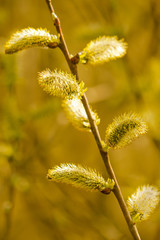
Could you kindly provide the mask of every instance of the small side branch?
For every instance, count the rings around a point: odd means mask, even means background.
[[[51,13],[54,13],[54,10],[51,0],[46,0],[46,2]]]

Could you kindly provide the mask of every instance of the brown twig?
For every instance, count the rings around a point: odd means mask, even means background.
[[[141,240],[136,225],[133,224],[131,217],[128,210],[122,194],[119,185],[112,167],[110,161],[108,153],[103,150],[103,146],[102,146],[100,134],[98,128],[93,119],[92,116],[88,101],[86,96],[85,93],[82,97],[82,102],[87,114],[91,127],[91,129],[95,139],[102,158],[105,165],[107,171],[110,177],[110,178],[114,179],[115,183],[115,187],[113,191],[115,196],[116,197],[118,201],[126,221],[128,225],[130,231],[133,237],[133,239],[137,240]],[[55,13],[51,0],[46,0],[47,4],[52,15],[53,20],[58,34],[59,34],[60,38],[60,42],[59,46],[61,50],[64,55],[69,67],[71,71],[76,77],[79,82],[79,79],[77,69],[77,65],[73,62],[71,57],[70,56],[66,43],[64,38],[59,19]]]

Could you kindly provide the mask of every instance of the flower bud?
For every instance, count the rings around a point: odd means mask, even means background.
[[[79,85],[77,81],[76,82],[76,78],[73,74],[69,74],[65,72],[61,71],[54,70],[53,72],[49,70],[45,70],[45,71],[40,72],[38,77],[38,81],[43,90],[51,95],[55,96],[60,97],[63,99],[71,99],[75,97],[76,97],[80,98],[83,94],[85,90],[84,89],[84,84],[82,81]]]
[[[148,185],[147,186],[143,186],[138,188],[136,192],[130,197],[129,197],[127,202],[129,211],[131,215],[133,222],[136,223],[147,219],[156,207],[158,205],[160,198],[160,194],[159,190],[156,187]]]
[[[143,122],[141,118],[136,114],[132,113],[127,113],[129,114],[124,114],[114,119],[112,123],[108,126],[106,130],[105,141],[108,147],[115,148],[113,149],[118,149],[124,147],[130,143],[136,138],[142,134],[146,133],[147,129],[147,126],[145,122]]]
[[[47,47],[54,48],[58,46],[59,40],[57,36],[56,35],[52,35],[45,29],[38,28],[38,29],[31,28],[27,28],[19,31],[18,31],[12,35],[10,39],[6,42],[5,47],[5,53],[7,54],[11,54],[19,51],[25,49],[33,47]]]
[[[122,57],[126,54],[127,44],[122,40],[118,40],[117,37],[110,37],[102,36],[104,37],[100,37],[88,43],[87,45],[80,54],[80,62],[86,64],[84,63],[97,64],[107,62],[114,59]]]
[[[68,99],[63,101],[62,105],[66,113],[68,119],[77,129],[86,131],[90,131],[90,124],[88,118],[88,117],[85,110],[83,105],[80,99],[76,98],[72,98],[74,99]],[[97,126],[100,122],[100,120],[96,112],[93,112],[91,109],[92,116]]]
[[[94,190],[98,190],[102,192],[103,193],[107,193],[114,188],[114,180],[108,179],[106,182],[102,176],[101,176],[96,172],[90,169],[84,168],[83,167],[79,165],[77,166],[73,164],[61,164],[60,166],[56,166],[53,168],[48,170],[48,179],[53,181],[71,184],[75,186],[75,187],[84,188],[91,191]]]

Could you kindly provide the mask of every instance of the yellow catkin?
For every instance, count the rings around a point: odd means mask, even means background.
[[[73,164],[61,164],[60,166],[56,166],[53,168],[48,170],[48,179],[52,180],[53,181],[71,184],[75,186],[75,187],[84,188],[87,190],[93,191],[94,190],[98,190],[102,192],[105,192],[105,189],[111,189],[111,191],[114,187],[114,181],[110,179],[109,178],[106,182],[103,177],[95,171],[87,168],[83,168],[83,167],[79,165],[77,166]]]
[[[106,130],[105,141],[108,147],[115,148],[113,149],[118,149],[124,147],[133,141],[134,139],[143,134],[146,133],[147,129],[147,127],[146,123],[142,121],[141,117],[134,113],[126,113],[114,119],[112,123],[108,126]]]
[[[83,50],[80,55],[80,62],[86,64],[84,63],[97,64],[107,62],[114,59],[123,57],[126,53],[127,48],[127,44],[122,40],[118,40],[116,36],[112,37],[102,36],[88,43],[87,45]]]
[[[63,107],[66,113],[68,119],[73,125],[75,127],[80,130],[89,131],[90,131],[90,124],[88,118],[88,117],[85,110],[83,105],[80,99],[76,98],[74,98],[70,100],[68,99],[63,101],[62,104]],[[93,112],[91,109],[92,116],[97,126],[100,122],[100,120],[96,112]]]
[[[5,53],[7,54],[11,54],[19,51],[25,49],[33,47],[50,47],[52,48],[58,46],[59,40],[56,35],[51,35],[46,29],[36,28],[38,29],[31,28],[28,28],[18,31],[12,35],[10,39],[6,42],[5,47]]]
[[[56,71],[58,70],[50,71],[48,68],[47,70],[40,72],[38,76],[38,81],[43,90],[49,94],[55,96],[59,97],[63,99],[71,99],[75,97],[76,97],[80,98],[83,94],[85,90],[84,89],[84,84],[82,81],[79,85],[78,82],[77,82],[75,77],[73,74],[69,74],[65,72],[61,71]]]
[[[157,187],[148,185],[147,186],[143,186],[138,188],[136,192],[130,197],[129,197],[127,202],[128,208],[132,218],[133,222],[136,223],[147,219],[156,207],[158,205],[160,198],[160,193]]]

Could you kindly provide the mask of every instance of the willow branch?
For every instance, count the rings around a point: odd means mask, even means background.
[[[87,114],[90,123],[91,129],[92,132],[97,144],[100,153],[104,163],[107,171],[110,177],[110,178],[114,179],[115,183],[115,187],[113,191],[114,194],[118,201],[130,231],[133,237],[133,239],[137,240],[141,240],[136,225],[133,224],[131,217],[128,210],[122,194],[119,185],[112,167],[110,161],[108,153],[103,150],[103,146],[102,146],[100,134],[97,126],[94,121],[92,117],[91,110],[86,96],[85,93],[82,97],[82,102]],[[69,67],[71,71],[76,77],[79,82],[79,79],[77,69],[77,65],[72,62],[66,43],[64,38],[59,19],[55,13],[51,0],[46,0],[48,6],[55,26],[58,34],[60,35],[60,42],[59,46],[61,50],[64,55]]]

